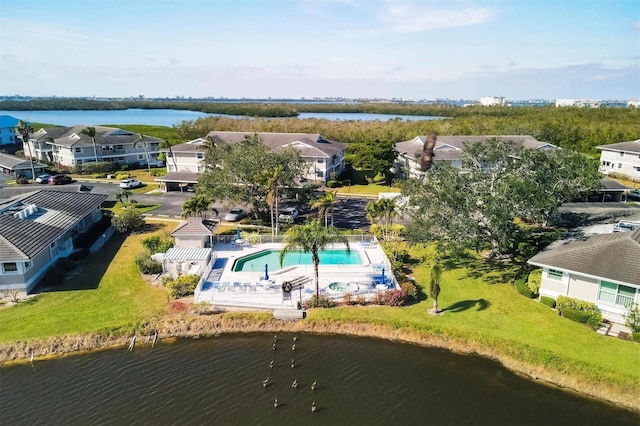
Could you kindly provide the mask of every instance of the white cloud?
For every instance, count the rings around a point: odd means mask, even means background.
[[[431,4],[417,3],[395,0],[388,0],[383,3],[383,9],[378,12],[379,17],[385,24],[387,31],[396,32],[416,32],[481,24],[487,22],[496,14],[495,10],[486,7],[468,6],[454,2],[448,2],[445,7],[439,2],[437,6]]]

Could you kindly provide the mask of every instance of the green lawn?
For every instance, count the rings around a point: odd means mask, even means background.
[[[311,321],[335,320],[364,322],[385,325],[453,338],[479,346],[488,347],[496,353],[529,363],[544,366],[559,372],[574,373],[594,381],[605,381],[625,386],[640,388],[640,369],[637,364],[640,359],[640,344],[615,338],[602,336],[584,326],[561,317],[553,310],[538,302],[521,296],[510,284],[510,272],[508,268],[502,271],[492,264],[490,273],[486,264],[480,261],[471,262],[447,271],[443,274],[439,307],[445,314],[436,317],[426,312],[434,304],[430,298],[414,305],[401,308],[373,306],[353,308],[342,307],[334,309],[313,310],[308,316]],[[430,268],[427,263],[415,267],[413,275],[427,294]]]
[[[58,335],[87,333],[102,330],[126,329],[145,320],[162,314],[168,306],[168,296],[164,290],[152,287],[138,273],[133,259],[142,249],[140,240],[148,235],[137,235],[124,238],[116,233],[108,243],[106,248],[82,260],[83,270],[79,275],[65,283],[55,291],[40,294],[34,302],[25,302],[13,307],[0,310],[0,342],[44,338]]]
[[[365,185],[356,185],[346,186],[335,188],[329,188],[326,190],[333,191],[337,191],[339,195],[357,195],[355,194],[373,195],[377,196],[379,192],[400,192],[400,188],[385,186],[387,185],[371,184]]]

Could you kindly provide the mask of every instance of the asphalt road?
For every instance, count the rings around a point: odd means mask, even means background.
[[[55,191],[69,191],[76,192],[82,189],[89,190],[93,193],[98,193],[108,195],[110,200],[115,200],[114,194],[120,190],[118,184],[78,182],[66,185],[42,185],[38,184],[20,185],[4,185],[0,178],[0,199],[4,199],[36,190],[45,189]],[[366,216],[365,207],[368,200],[351,197],[349,198],[340,198],[338,203],[334,210],[334,225],[339,228],[368,230],[370,225]],[[168,192],[166,193],[136,194],[134,198],[140,204],[159,204],[160,207],[148,212],[154,216],[181,218],[183,203],[194,194],[189,192]],[[212,206],[217,209],[222,217],[232,207],[244,207],[227,205],[223,202],[217,202]],[[300,209],[301,216],[297,223],[301,223],[306,218],[313,216],[314,212],[304,209]],[[280,206],[284,208],[286,204]]]

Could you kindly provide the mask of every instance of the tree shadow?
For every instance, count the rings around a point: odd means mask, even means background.
[[[482,311],[486,309],[490,306],[490,302],[484,299],[478,299],[476,300],[465,300],[457,302],[443,309],[442,308],[442,312],[447,311],[455,313],[465,311],[477,306],[475,310],[478,311]]]

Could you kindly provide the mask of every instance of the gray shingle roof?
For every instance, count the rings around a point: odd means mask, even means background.
[[[32,138],[39,140],[43,140],[48,137],[54,138],[53,144],[68,147],[94,147],[90,137],[81,133],[86,127],[94,127],[96,132],[95,137],[96,146],[109,145],[124,145],[131,144],[138,139],[138,134],[124,130],[116,128],[101,126],[76,125],[71,127],[54,127],[41,129],[32,134]],[[156,143],[162,142],[162,139],[142,135],[144,136],[143,142]]]
[[[208,143],[205,139],[199,138],[192,141],[185,143],[174,145],[170,148],[173,153],[187,153],[202,152],[208,150]],[[163,149],[163,152],[169,152],[169,149]]]
[[[40,190],[18,196],[3,202],[0,206],[0,259],[28,259],[49,245],[76,223],[102,204],[108,195],[74,192]],[[32,215],[24,219],[15,217],[12,212],[6,212],[6,208],[20,204],[24,206],[34,205],[38,208]]]
[[[515,147],[544,149],[547,148],[556,148],[555,145],[545,142],[538,141],[534,137],[527,135],[484,135],[480,136],[438,136],[434,150],[434,160],[459,160],[465,148],[465,144],[470,144],[478,142],[485,142],[491,139],[497,138],[503,141],[508,140],[513,142]],[[423,146],[427,139],[427,135],[420,135],[413,139],[397,143],[395,146],[398,152],[411,158],[415,158],[415,153],[422,152]]]
[[[0,153],[0,166],[8,169],[15,170],[19,170],[31,168],[31,164],[29,160],[9,154],[4,153]],[[40,163],[34,162],[34,168],[46,168],[47,166]]]
[[[528,262],[535,265],[548,267],[575,272],[623,283],[640,285],[640,228],[633,232],[622,232],[597,235],[590,237],[585,240],[554,243],[541,252],[532,257]]]
[[[280,133],[258,132],[257,134],[265,145],[269,148],[273,150],[281,149],[287,146],[291,146],[299,152],[301,157],[315,157],[330,158],[334,155],[346,149],[347,145],[336,141],[326,140],[319,134],[293,133]],[[237,143],[243,141],[245,137],[256,134],[252,132],[226,132],[212,131],[207,136],[216,144]]]
[[[171,235],[175,236],[188,235],[211,235],[213,231],[218,224],[219,223],[211,220],[189,219],[181,223],[174,230]]]
[[[601,145],[596,147],[597,149],[615,151],[620,151],[640,154],[640,138],[639,140],[618,143],[605,145]]]

